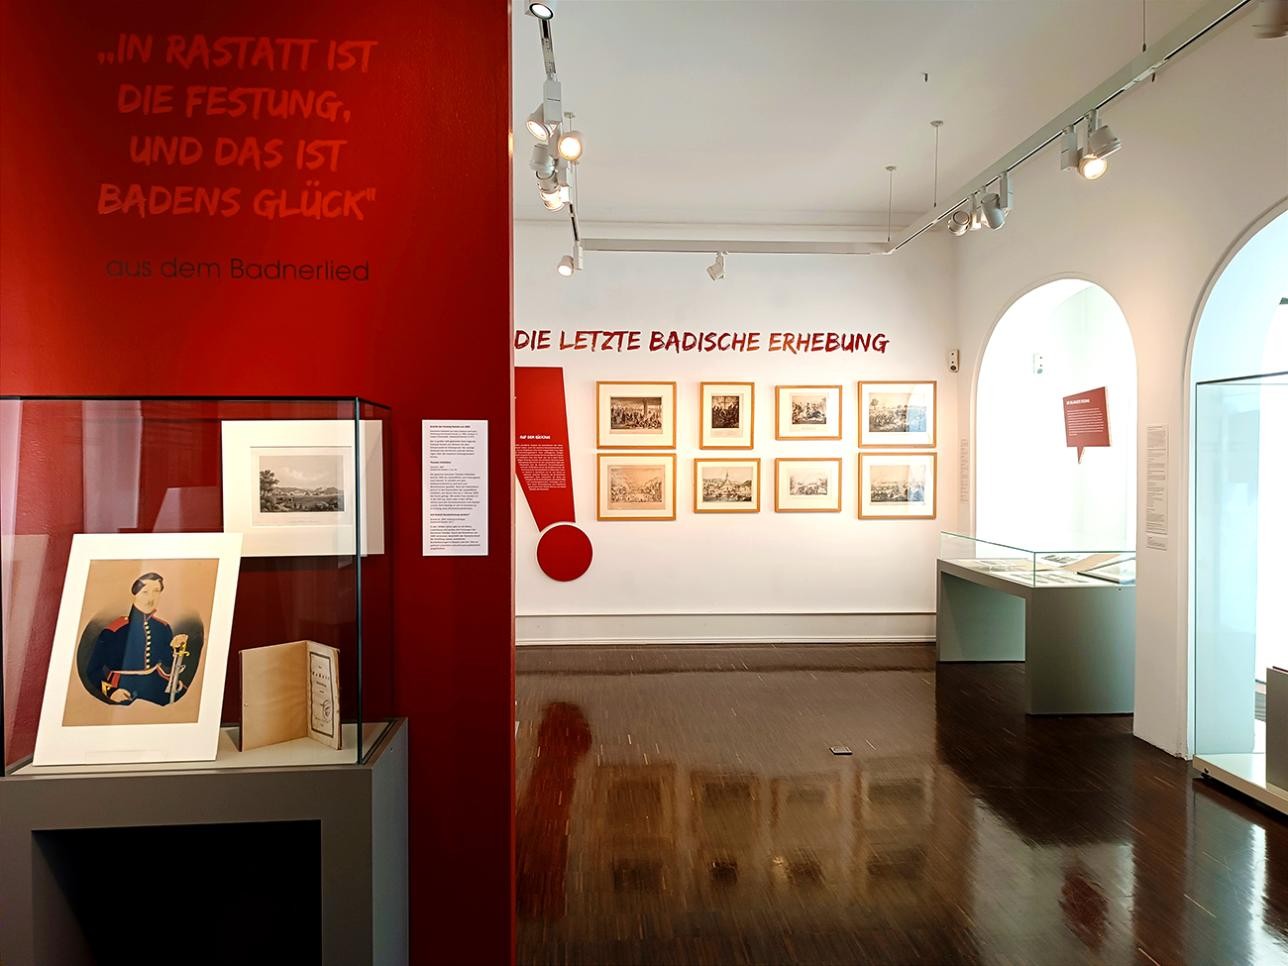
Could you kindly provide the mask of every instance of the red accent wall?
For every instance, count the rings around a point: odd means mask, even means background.
[[[218,4],[45,2],[35,3],[3,3],[0,118],[0,392],[11,394],[362,395],[393,407],[390,493],[395,506],[392,674],[396,709],[410,718],[412,946],[414,962],[491,963],[511,962],[513,946],[513,714],[512,429],[509,10],[505,3],[386,0],[361,5],[233,0]],[[101,64],[95,54],[114,48],[120,31],[377,40],[369,76],[334,79],[353,117],[336,136],[350,140],[341,170],[319,176],[324,186],[369,185],[377,191],[362,220],[97,214],[99,182],[243,186],[247,196],[266,184],[298,187],[294,173],[143,167],[128,160],[129,134],[324,136],[314,124],[292,121],[260,126],[243,118],[123,117],[115,110],[116,84],[125,81],[301,87],[300,77]],[[490,419],[491,547],[487,557],[430,559],[420,556],[420,419],[429,417]],[[369,283],[285,282],[108,277],[112,259],[162,261],[173,258],[369,262]]]

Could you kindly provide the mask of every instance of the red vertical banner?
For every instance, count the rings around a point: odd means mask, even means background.
[[[560,367],[515,367],[515,469],[518,480],[541,536],[537,550],[538,563],[544,573],[555,580],[568,581],[580,577],[589,567],[593,556],[590,540],[576,525],[563,372]]]
[[[1105,386],[1092,390],[1063,397],[1066,446],[1076,448],[1078,461],[1081,462],[1084,449],[1088,447],[1109,447],[1110,440],[1106,393]]]

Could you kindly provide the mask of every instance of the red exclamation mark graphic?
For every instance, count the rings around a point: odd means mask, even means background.
[[[518,479],[541,536],[537,548],[537,560],[542,571],[554,580],[573,581],[586,572],[592,561],[592,545],[586,534],[576,526],[563,373],[559,367],[517,367],[515,371],[515,466]]]

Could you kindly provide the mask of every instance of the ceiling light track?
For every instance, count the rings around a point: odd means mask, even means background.
[[[1030,136],[949,197],[952,201],[924,213],[907,226],[888,251],[895,253],[943,220],[948,222],[948,229],[959,236],[976,224],[974,199],[981,190],[1008,175],[1018,166],[1059,138],[1069,138],[1069,132],[1085,119],[1089,122],[1088,146],[1092,149],[1089,156],[1085,151],[1078,159],[1096,177],[1103,173],[1103,166],[1091,158],[1097,153],[1091,139],[1101,132],[1096,142],[1105,153],[1097,156],[1100,162],[1120,146],[1108,127],[1098,123],[1098,111],[1112,100],[1153,75],[1171,60],[1257,0],[1209,0],[1192,15]],[[1080,167],[1080,173],[1089,178],[1088,172]],[[966,218],[964,228],[957,225]]]
[[[567,207],[573,238],[573,252],[560,259],[556,267],[561,276],[568,277],[582,268],[582,251],[570,167],[578,164],[584,155],[585,139],[581,132],[572,128],[573,113],[563,111],[561,84],[557,76],[553,47],[551,23],[555,15],[555,0],[527,3],[526,13],[538,21],[545,77],[541,102],[525,120],[524,126],[535,142],[529,164],[535,175],[539,198],[547,211],[558,212]]]

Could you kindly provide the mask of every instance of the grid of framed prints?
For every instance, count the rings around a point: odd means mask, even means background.
[[[673,449],[676,445],[676,382],[596,382],[597,396],[597,445],[599,449]]]
[[[707,458],[694,460],[694,513],[755,513],[760,511],[760,460],[756,458]]]
[[[601,521],[672,521],[676,519],[677,456],[673,453],[652,453],[648,450],[675,450],[677,437],[677,386],[675,382],[600,381],[596,383],[596,440],[599,450],[633,450],[597,453],[597,519]],[[859,445],[857,514],[860,519],[928,520],[937,517],[936,468],[937,381],[863,381],[858,382]],[[751,450],[755,445],[755,384],[746,380],[699,383],[699,450]],[[703,514],[760,513],[761,459],[749,456],[701,457],[693,459],[693,512]],[[774,438],[780,441],[822,441],[842,439],[844,394],[842,385],[775,385]],[[774,512],[841,512],[844,461],[839,457],[781,457],[773,459]]]
[[[700,385],[700,424],[699,447],[703,449],[751,449],[754,444],[754,382],[717,383],[703,381]]]
[[[859,519],[935,519],[937,511],[936,482],[937,453],[876,453],[860,452],[858,457]]]
[[[877,381],[860,381],[858,385],[859,407],[859,447],[901,448],[910,447],[933,449],[936,445],[936,381],[908,382]]]
[[[597,457],[597,519],[602,521],[617,520],[676,520],[676,455],[672,453],[659,454],[637,453],[600,453]]]
[[[781,440],[840,440],[842,432],[842,387],[838,385],[776,385],[775,438]]]
[[[841,512],[841,458],[776,458],[775,463],[775,512]]]

